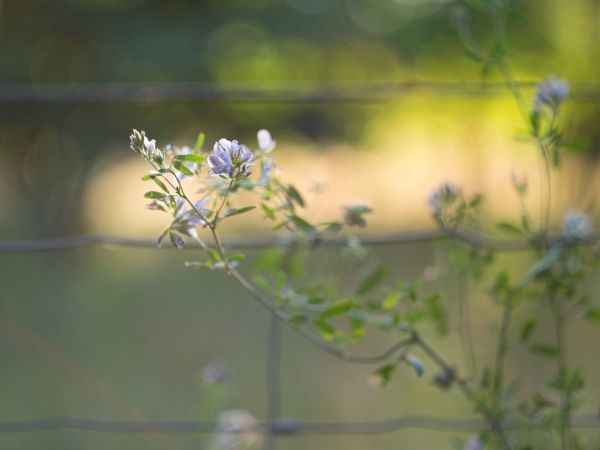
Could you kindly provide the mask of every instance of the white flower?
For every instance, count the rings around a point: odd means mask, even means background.
[[[164,156],[161,150],[156,147],[156,139],[149,140],[144,131],[140,131],[133,129],[130,138],[130,146],[133,151],[139,154],[148,161],[156,163],[161,166],[164,161]]]
[[[257,426],[257,420],[250,414],[243,410],[229,410],[220,414],[218,418],[218,432],[215,437],[214,442],[217,449],[224,450],[244,450],[257,448],[260,441],[260,435],[254,431],[247,431]]]
[[[143,138],[144,142],[144,146],[148,155],[153,154],[156,149],[156,140],[154,139],[150,140],[147,136],[144,135]]]
[[[262,152],[267,153],[271,152],[275,148],[277,141],[273,139],[269,131],[265,129],[260,129],[257,134],[257,139],[259,148]]]

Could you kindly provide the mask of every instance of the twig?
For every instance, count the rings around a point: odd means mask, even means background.
[[[452,432],[477,432],[486,429],[486,422],[476,418],[453,418],[424,415],[408,415],[383,420],[338,422],[307,422],[285,419],[274,422],[261,422],[252,427],[231,429],[230,433],[244,433],[253,432],[283,436],[321,434],[328,435],[381,434],[406,429],[422,429]],[[17,420],[0,420],[0,433],[18,433],[53,430],[77,430],[110,433],[220,433],[219,422],[190,420],[135,420],[108,418],[96,418],[72,416],[58,416]],[[559,427],[557,423],[546,423],[540,418],[528,421],[515,417],[506,419],[503,423],[504,429],[542,429]],[[589,413],[573,416],[572,428],[600,428],[600,417],[596,414]]]
[[[433,229],[398,232],[394,233],[360,236],[361,244],[368,246],[379,246],[434,242],[441,239],[453,239],[482,249],[508,252],[529,251],[536,242],[526,238],[508,239],[497,239],[488,237],[477,231],[456,231],[449,233]],[[113,235],[95,234],[52,238],[8,240],[0,240],[0,252],[7,253],[55,251],[100,246],[153,249],[162,250],[173,250],[173,247],[159,247],[155,240],[140,239]],[[256,236],[256,237],[240,240],[232,238],[223,242],[224,247],[245,250],[261,249],[286,244],[286,237],[266,236]],[[597,243],[600,239],[600,235],[596,234],[579,243],[590,245]],[[337,245],[345,243],[343,238],[319,242],[319,245]],[[554,234],[545,245],[550,246],[554,243],[565,239],[561,234]],[[191,242],[183,249],[194,250],[200,248],[199,244]]]
[[[376,81],[295,82],[235,82],[216,84],[211,82],[201,83],[58,83],[28,84],[10,83],[0,84],[0,103],[53,103],[76,102],[124,102],[147,103],[176,101],[187,102],[216,102],[220,101],[269,103],[284,102],[363,102],[374,103],[395,101],[405,94],[420,90],[441,96],[485,96],[496,95],[504,91],[504,83],[489,81],[429,80]],[[578,101],[596,102],[600,100],[600,80],[590,80],[572,83],[572,99]],[[538,82],[534,80],[521,80],[514,83],[521,88],[533,88]]]

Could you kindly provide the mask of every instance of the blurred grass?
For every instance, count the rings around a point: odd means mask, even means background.
[[[35,255],[1,255],[0,270],[3,275],[3,300],[0,305],[0,352],[3,356],[3,369],[0,373],[0,418],[7,419],[59,415],[136,418],[203,418],[203,399],[197,385],[202,365],[215,360],[223,361],[231,368],[233,396],[228,407],[245,408],[260,418],[265,414],[264,364],[268,314],[220,273],[183,268],[183,262],[191,257],[191,253],[89,249],[80,251]],[[370,388],[367,383],[372,368],[345,364],[318,350],[286,328],[283,353],[283,416],[307,420],[370,420],[406,414],[428,414],[467,418],[473,415],[458,391],[441,392],[431,384],[433,365],[426,360],[426,375],[419,380],[409,368],[403,369],[383,391]],[[78,448],[94,449],[161,448],[198,448],[199,436],[110,435],[75,431],[55,431],[34,433],[0,434],[1,448],[35,449],[43,442],[45,449]],[[408,430],[377,436],[317,436],[282,439],[281,449],[320,448],[388,448],[398,445],[426,448],[451,448],[452,433]],[[593,382],[600,374],[594,346],[582,344],[597,341],[597,331],[580,321],[569,330],[570,358],[576,365],[583,364],[590,383],[582,410],[594,410],[599,388]],[[413,245],[378,250],[376,256],[390,264],[396,274],[411,279],[433,262],[435,252],[431,246]],[[482,358],[490,358],[495,310],[480,288],[474,287],[473,331]],[[522,375],[519,393],[539,384],[540,377],[549,372],[553,363],[518,349],[510,359],[509,374],[518,368]],[[434,330],[424,330],[447,358],[463,366],[456,335],[447,340],[436,339]],[[451,320],[456,320],[456,290],[451,273],[435,284],[444,292]],[[380,348],[393,337],[375,335],[362,348],[363,352]],[[513,268],[527,263],[521,255],[502,258]],[[544,311],[531,311],[544,319]],[[590,280],[592,292],[598,283]]]
[[[462,98],[417,91],[388,104],[245,104],[222,102],[0,104],[0,233],[3,238],[26,238],[98,232],[155,236],[160,231],[161,219],[143,210],[137,166],[128,160],[127,137],[132,126],[146,130],[163,144],[193,142],[198,131],[207,131],[209,142],[226,135],[253,144],[256,129],[269,127],[278,140],[284,174],[307,189],[311,178],[324,177],[328,187],[312,214],[334,215],[340,203],[362,197],[376,205],[375,231],[428,224],[422,198],[431,185],[443,178],[453,178],[488,196],[490,222],[515,213],[507,190],[510,168],[531,172],[533,191],[537,172],[534,149],[512,138],[523,123],[509,97]],[[221,274],[182,268],[190,254],[143,250],[89,249],[49,254],[1,254],[0,347],[0,419],[69,414],[76,415],[159,418],[205,417],[198,379],[203,363],[224,359],[233,371],[231,407],[245,408],[264,418],[264,365],[268,315]],[[0,83],[170,82],[202,82],[255,81],[266,86],[271,82],[369,80],[479,80],[479,67],[467,58],[452,26],[456,3],[424,2],[413,9],[384,2],[285,0],[166,2],[148,0],[6,0],[0,3]],[[418,413],[471,416],[458,393],[443,394],[430,384],[431,364],[423,381],[408,370],[402,371],[388,388],[378,391],[367,386],[370,369],[336,362],[286,329],[283,360],[284,416],[308,420],[363,420]],[[597,17],[600,6],[595,0],[533,0],[521,3],[510,23],[510,43],[517,77],[539,79],[553,72],[572,81],[600,79]],[[569,205],[592,211],[597,206],[598,106],[595,102],[569,102],[564,114],[567,139],[589,138],[588,151],[569,155],[564,173],[556,178],[555,219]],[[198,436],[147,436],[57,431],[0,435],[1,449],[192,449],[205,442]],[[379,436],[322,436],[281,439],[281,449],[453,448],[453,433],[408,430]],[[597,410],[599,368],[596,352],[597,333],[579,321],[569,330],[570,358],[585,366],[590,383],[583,410]],[[415,277],[436,260],[435,250],[426,244],[378,249],[378,255],[404,277]],[[483,284],[474,290],[474,333],[482,349],[489,349],[495,314]],[[518,350],[509,365],[523,373],[523,388],[537,385],[552,363]],[[456,297],[451,274],[438,281],[454,318]],[[450,360],[463,361],[456,336],[439,343]],[[472,14],[475,33],[486,41],[489,26],[481,15]],[[532,256],[508,256],[502,259],[514,268],[526,267]],[[380,348],[385,338],[377,335],[365,348]],[[255,221],[229,231],[259,230]],[[596,431],[588,432],[589,443],[599,445]],[[592,293],[599,287],[592,278],[588,285]]]

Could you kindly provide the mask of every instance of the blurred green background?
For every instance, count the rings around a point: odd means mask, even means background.
[[[194,101],[0,102],[0,237],[10,239],[105,233],[142,237],[156,236],[167,219],[144,209],[140,176],[147,170],[127,149],[130,128],[144,129],[162,145],[193,143],[198,132],[205,131],[209,144],[220,137],[237,138],[253,147],[257,128],[269,128],[280,144],[276,152],[285,176],[307,192],[319,184],[323,193],[309,196],[315,206],[306,213],[314,219],[339,214],[339,204],[359,199],[374,205],[373,232],[432,226],[423,201],[431,186],[449,177],[487,196],[484,226],[491,230],[494,221],[518,216],[509,181],[512,170],[530,176],[532,210],[536,211],[538,165],[534,146],[515,137],[524,126],[513,100],[503,91],[469,93],[424,88],[395,93],[388,101]],[[48,254],[0,254],[0,356],[0,419],[12,419],[56,415],[112,416],[134,418],[198,418],[207,416],[198,382],[203,364],[223,360],[232,371],[229,407],[242,408],[264,418],[264,361],[268,316],[222,275],[182,268],[190,254],[166,250],[87,249]],[[0,1],[0,83],[5,91],[15,84],[33,85],[43,91],[53,83],[203,83],[226,90],[238,83],[252,83],[262,89],[293,88],[306,81],[330,89],[346,89],[354,83],[411,80],[481,81],[479,64],[468,58],[453,25],[466,11],[459,2],[444,0],[236,0],[226,1],[70,0]],[[556,223],[569,206],[596,214],[599,98],[584,81],[600,79],[600,3],[594,0],[521,1],[509,24],[511,59],[518,79],[537,80],[554,73],[571,81],[573,93],[562,114],[567,141],[586,140],[587,151],[567,154],[564,170],[555,177],[554,216]],[[382,392],[367,386],[370,369],[336,362],[286,330],[283,362],[284,416],[308,420],[362,420],[417,413],[471,416],[457,392],[445,394],[407,371]],[[207,443],[199,436],[114,435],[70,431],[0,434],[0,448],[35,449],[192,449]],[[460,435],[410,430],[378,436],[281,438],[281,449],[451,448]],[[417,276],[440,258],[432,245],[413,245],[378,249],[376,254],[406,278]],[[598,379],[600,368],[594,346],[598,336],[584,324],[571,330],[572,359],[586,364],[588,380]],[[485,344],[494,329],[494,311],[481,287],[474,288],[477,337]],[[547,363],[518,351],[511,364],[531,369],[523,385],[536,384]],[[489,42],[489,26],[483,15],[469,13],[475,35]],[[228,231],[265,233],[258,215]],[[448,273],[438,281],[447,292],[449,311],[454,311],[452,275]],[[592,382],[583,410],[597,410],[598,388]],[[447,353],[461,360],[456,339],[442,344]],[[526,267],[532,257],[511,256],[513,267]],[[380,348],[384,338],[376,338],[370,348]],[[589,442],[599,444],[597,434],[589,432]]]

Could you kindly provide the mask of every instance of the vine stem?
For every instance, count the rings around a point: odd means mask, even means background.
[[[458,375],[455,369],[448,364],[427,342],[423,340],[419,334],[415,332],[413,335],[414,343],[422,349],[427,354],[429,358],[433,360],[444,373],[452,375],[458,386],[468,400],[473,403],[480,412],[484,418],[489,424],[492,431],[497,437],[501,445],[504,450],[513,450],[509,442],[501,422],[491,410],[485,405],[478,401],[476,393],[470,387],[466,380]]]
[[[466,281],[463,270],[461,268],[457,281],[458,300],[459,330],[461,346],[466,361],[469,367],[470,375],[476,377],[477,375],[477,362],[474,347],[471,328],[470,307],[468,299],[464,294],[464,285]]]
[[[226,252],[217,230],[218,214],[216,214],[213,221],[209,221],[196,207],[186,194],[180,182],[176,177],[177,187],[172,184],[170,180],[163,175],[163,177],[176,191],[179,195],[205,223],[211,234],[218,254],[221,259],[228,274],[262,306],[281,322],[288,323],[287,317],[284,311],[274,306],[256,289],[254,285],[232,266],[227,257]],[[374,355],[356,355],[332,346],[328,343],[313,333],[308,328],[301,326],[294,326],[293,329],[317,347],[342,360],[348,362],[364,364],[375,364],[386,360],[401,350],[413,343],[412,338],[406,338],[398,341],[382,352]],[[230,188],[226,192],[225,198],[230,194]],[[221,203],[225,204],[226,198]],[[229,185],[232,186],[233,182]]]
[[[570,448],[569,435],[571,424],[570,416],[571,404],[571,397],[570,386],[565,386],[567,374],[567,368],[564,327],[564,322],[559,303],[554,296],[550,296],[549,300],[554,324],[556,342],[558,357],[558,375],[562,385],[561,387],[559,424],[559,428],[561,443],[561,450],[567,450]]]
[[[503,385],[504,371],[504,366],[506,355],[511,319],[512,321],[513,304],[512,293],[505,299],[497,346],[495,360],[495,364],[493,372],[492,391],[492,399],[494,408],[500,410],[501,406],[500,402]]]

